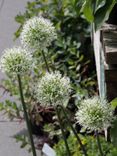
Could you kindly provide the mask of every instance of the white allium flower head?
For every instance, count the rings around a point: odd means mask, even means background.
[[[10,49],[6,49],[3,54],[0,60],[0,69],[4,72],[11,74],[16,74],[21,73],[19,74],[26,72],[32,67],[32,63],[33,63],[31,54],[27,53],[27,51],[26,50],[21,48],[22,47],[14,47]]]
[[[54,72],[50,73],[46,73],[44,77],[42,77],[42,79],[38,82],[36,90],[36,95],[39,102],[44,106],[48,106],[52,105],[55,106],[59,104],[61,105],[64,104],[64,106],[69,99],[69,95],[71,90],[70,87],[70,79],[67,77],[61,75],[60,72],[56,71],[53,73]]]
[[[98,131],[102,131],[104,128],[108,128],[111,124],[111,123],[113,120],[113,111],[110,105],[107,101],[108,100],[102,99],[101,99],[98,97],[94,97],[92,98],[86,99],[81,102],[81,104],[78,109],[79,109],[76,113],[76,119],[80,125],[81,125],[86,129],[93,131],[98,130]]]
[[[24,47],[30,50],[34,51],[39,50],[43,50],[50,45],[51,45],[51,42],[57,38],[57,34],[56,33],[55,28],[51,22],[49,20],[42,17],[34,17],[30,19],[24,24],[23,29],[21,33],[21,42]]]

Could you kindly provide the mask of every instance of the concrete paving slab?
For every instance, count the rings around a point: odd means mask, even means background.
[[[15,139],[13,137],[16,133],[20,132],[24,127],[24,124],[20,124],[17,122],[9,122],[5,121],[7,122],[0,122],[0,156],[32,156],[32,154],[30,153],[28,153],[27,149],[23,148],[25,149],[21,149],[20,147],[20,143],[17,143]],[[41,156],[40,151],[36,152],[38,153],[38,156]]]
[[[20,45],[20,44],[19,40],[18,40],[14,42],[13,39],[14,38],[13,35],[14,33],[17,29],[19,25],[15,22],[14,17],[20,12],[24,12],[27,1],[32,1],[30,0],[0,0],[0,6],[3,1],[4,1],[3,7],[1,8],[0,9],[0,35],[1,39],[0,46],[0,56],[1,56],[4,49],[9,48],[10,48],[15,45]],[[14,140],[13,136],[21,131],[25,126],[24,124],[20,124],[17,122],[10,122],[7,116],[2,116],[2,114],[0,111],[0,156],[32,156],[32,154],[29,154],[26,149],[20,149],[20,144],[16,143],[15,138]],[[9,95],[5,94],[3,97],[2,93],[3,91],[4,90],[0,89],[0,102],[4,101],[5,99],[9,99]],[[0,80],[6,76],[4,75],[3,75],[0,71]],[[39,150],[37,156],[41,156]]]

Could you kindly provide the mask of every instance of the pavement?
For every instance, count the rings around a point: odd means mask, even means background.
[[[0,40],[1,38],[0,45],[0,57],[1,55],[3,50],[7,48],[9,48],[15,45],[19,45],[20,44],[18,40],[15,43],[13,40],[14,36],[13,35],[14,33],[17,29],[19,25],[15,22],[14,17],[20,12],[24,12],[27,1],[32,1],[30,0],[20,0],[22,1],[14,0],[0,0]],[[11,122],[1,111],[0,114],[0,156],[32,156],[32,154],[30,153],[28,153],[27,149],[21,149],[20,147],[20,143],[17,143],[15,139],[13,138],[15,134],[19,133],[23,130],[27,128],[24,127],[26,127],[24,123],[19,124],[19,122],[15,121]],[[2,94],[2,90],[0,88],[0,102],[1,102],[8,98],[8,97],[6,94],[3,98]],[[1,79],[5,77],[4,76],[0,71],[0,81],[1,83]],[[41,156],[39,150],[37,153],[37,156]]]
[[[13,137],[17,134],[20,134],[21,132],[26,130],[25,125],[25,123],[20,123],[17,121],[12,121],[12,122],[8,120],[8,118],[1,113],[0,114],[0,156],[32,156],[32,153],[29,153],[27,149],[25,148],[21,149],[20,147],[21,143],[17,143],[15,138]],[[41,156],[41,155],[40,151],[37,151],[37,156]]]

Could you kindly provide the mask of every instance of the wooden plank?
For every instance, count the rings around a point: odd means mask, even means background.
[[[104,74],[104,53],[100,39],[101,35],[100,31],[95,32],[94,30],[93,37],[93,41],[94,51],[96,64],[97,78],[98,82],[99,92],[100,97],[105,97],[106,95],[105,79]]]
[[[115,44],[116,43],[109,44],[111,43],[107,43],[106,47],[105,45],[106,50],[105,48],[106,52],[117,52],[117,43]]]
[[[112,41],[111,40],[117,41],[117,31],[105,31],[107,32],[103,32],[103,36],[105,41],[108,40]]]
[[[106,52],[105,53],[106,63],[109,64],[117,64],[117,49],[113,49],[112,47],[112,49],[109,47],[110,48],[106,47],[105,46]]]
[[[107,66],[109,67],[105,67],[105,75],[106,87],[108,100],[111,101],[113,99],[117,97],[117,66]]]
[[[117,83],[113,82],[108,82],[106,83],[107,91],[107,96],[109,101],[110,101],[117,97]]]
[[[105,81],[108,82],[112,82],[115,83],[113,82],[117,83],[117,67],[115,66],[116,67],[111,66],[113,67],[107,66],[109,67],[105,68]],[[115,89],[117,90],[117,88]],[[117,92],[117,91],[116,91],[116,92]]]
[[[109,24],[105,23],[102,27],[101,30],[105,32],[112,31],[117,31],[117,25]]]
[[[108,24],[107,24],[102,27],[103,41],[104,48],[106,61],[107,64],[117,64],[117,26]]]

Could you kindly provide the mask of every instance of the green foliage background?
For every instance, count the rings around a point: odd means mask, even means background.
[[[30,18],[40,15],[51,20],[56,28],[58,37],[56,41],[51,44],[53,45],[49,47],[46,56],[51,70],[60,70],[64,74],[70,77],[73,89],[72,95],[71,96],[70,107],[75,103],[77,104],[79,100],[80,100],[84,97],[89,96],[96,94],[97,88],[95,67],[95,63],[93,53],[93,49],[91,45],[91,39],[90,35],[91,29],[90,25],[85,19],[84,15],[80,12],[79,5],[76,0],[70,0],[72,1],[67,0],[61,1],[63,0],[35,0],[32,2],[28,2],[26,7],[26,11],[23,13],[19,13],[15,18],[16,22],[19,23],[19,27],[15,34],[15,39],[19,38],[24,23]],[[22,77],[24,96],[25,94],[25,102],[27,103],[27,107],[31,116],[35,116],[33,122],[35,121],[41,122],[43,117],[39,115],[37,116],[38,109],[34,107],[38,104],[34,96],[33,90],[35,86],[36,81],[43,76],[46,71],[45,64],[40,52],[36,52],[34,57],[38,60],[37,63],[37,67],[34,68],[33,74],[30,73]],[[2,86],[5,90],[5,91],[9,92],[11,96],[16,96],[19,100],[18,84],[16,78],[11,78],[13,77],[7,74],[8,78],[2,82]],[[6,102],[0,104],[0,109],[5,110],[8,115],[10,114],[11,118],[17,117],[18,119],[23,117],[19,114],[16,112],[21,112],[21,108],[14,107],[14,103],[6,101]],[[8,102],[10,104],[10,110]]]
[[[25,21],[32,17],[42,15],[42,16],[51,20],[56,28],[58,36],[58,39],[49,47],[46,55],[50,66],[52,70],[60,70],[64,74],[70,77],[72,83],[73,91],[71,96],[75,102],[78,103],[78,100],[85,96],[93,95],[97,93],[97,88],[95,67],[95,63],[93,53],[93,49],[91,45],[91,39],[90,35],[91,31],[91,25],[87,22],[94,23],[96,29],[100,28],[103,23],[107,20],[111,11],[113,7],[117,2],[116,0],[83,0],[85,1],[79,0],[36,0],[27,3],[26,9],[24,13],[19,13],[15,18],[16,22],[19,23],[19,27],[15,34],[15,39],[17,39],[20,35],[23,25]],[[34,75],[29,74],[24,77],[23,82],[24,91],[26,102],[30,104],[35,102],[35,98],[33,97],[31,87],[35,85],[35,83],[46,71],[43,59],[38,51],[35,55],[39,62],[34,70]],[[17,95],[19,99],[16,80],[13,79],[11,83],[11,78],[8,74],[8,79],[3,81],[2,87],[12,95]],[[4,108],[1,102],[1,109]],[[7,101],[5,109],[7,110]],[[33,108],[28,107],[31,109]]]
[[[76,0],[77,2],[81,4],[81,10],[83,13],[85,17],[89,22],[94,24],[95,30],[96,32],[99,28],[100,29],[104,22],[108,20],[109,16],[110,13],[117,1],[115,0],[94,0],[96,1],[92,0],[83,0],[85,1],[80,0]]]
[[[91,95],[95,93],[95,87],[96,83],[95,78],[95,69],[93,51],[91,46],[90,29],[90,25],[86,21],[80,12],[78,8],[78,3],[75,1],[63,0],[65,1],[59,0],[36,0],[32,2],[28,2],[25,13],[17,15],[15,19],[20,24],[19,28],[15,34],[15,37],[18,38],[22,29],[22,27],[25,21],[30,18],[36,15],[37,16],[41,15],[51,20],[55,26],[57,31],[58,37],[57,41],[54,42],[51,47],[50,46],[48,52],[47,56],[50,67],[55,70],[59,70],[63,73],[68,75],[71,79],[75,92],[75,96],[79,95],[80,94],[82,96],[90,94]]]
[[[100,156],[100,155],[97,144],[96,140],[94,136],[84,136],[80,135],[80,137],[82,141],[82,142],[85,146],[86,147],[88,156]],[[77,142],[77,140],[73,135],[72,133],[68,138],[67,140],[69,145],[69,147],[71,151],[72,156],[82,156],[83,154],[80,148],[80,146]],[[117,151],[116,147],[112,147],[114,146],[110,143],[106,142],[104,138],[100,137],[100,139],[103,151],[105,156],[116,156],[117,152]],[[64,143],[65,142],[61,139],[57,144],[55,144],[54,148],[57,154],[57,156],[65,156],[67,155]]]
[[[67,0],[35,0],[32,2],[28,2],[27,4],[25,13],[19,13],[15,18],[16,22],[19,23],[19,27],[15,34],[15,39],[19,38],[23,25],[25,21],[32,17],[42,15],[42,16],[51,20],[56,28],[58,36],[58,38],[48,49],[46,54],[49,65],[52,70],[60,70],[64,74],[70,77],[72,83],[73,91],[71,98],[72,99],[71,104],[75,101],[76,105],[82,98],[87,96],[96,94],[97,90],[96,76],[95,67],[95,63],[93,53],[93,49],[91,45],[91,36],[90,38],[91,30],[91,25],[87,22],[94,23],[96,29],[100,28],[102,24],[108,17],[110,12],[116,1],[114,0]],[[38,113],[38,111],[33,107],[37,104],[33,93],[33,88],[35,85],[35,83],[46,71],[45,65],[42,57],[39,52],[36,52],[35,56],[38,60],[37,67],[36,66],[32,74],[26,75],[22,78],[23,84],[23,89],[28,110],[28,112],[33,123],[37,124],[37,125],[41,123],[43,128],[45,123],[44,118],[45,112],[43,112],[44,115]],[[16,118],[22,119],[22,108],[17,106],[17,103],[7,100],[3,103],[0,103],[0,110],[5,110],[11,119]],[[11,80],[11,76],[7,74],[8,79],[4,80],[2,86],[5,90],[5,91],[9,92],[11,96],[17,96],[19,99],[18,86],[16,79]],[[97,146],[95,141],[93,137],[87,137],[82,139],[87,145],[89,152],[93,151],[92,156],[97,155]],[[81,155],[81,152],[76,144],[76,140],[72,135],[68,139],[69,144],[74,156]],[[60,141],[55,147],[58,156],[66,155],[63,141]],[[107,145],[102,139],[103,146],[105,151],[110,149],[111,153],[111,156],[115,156],[117,152],[110,144],[107,149]],[[24,144],[21,146],[25,146],[27,144],[24,138],[16,138],[19,140],[24,140]],[[46,116],[48,117],[48,113]],[[110,155],[108,152],[108,156]]]

